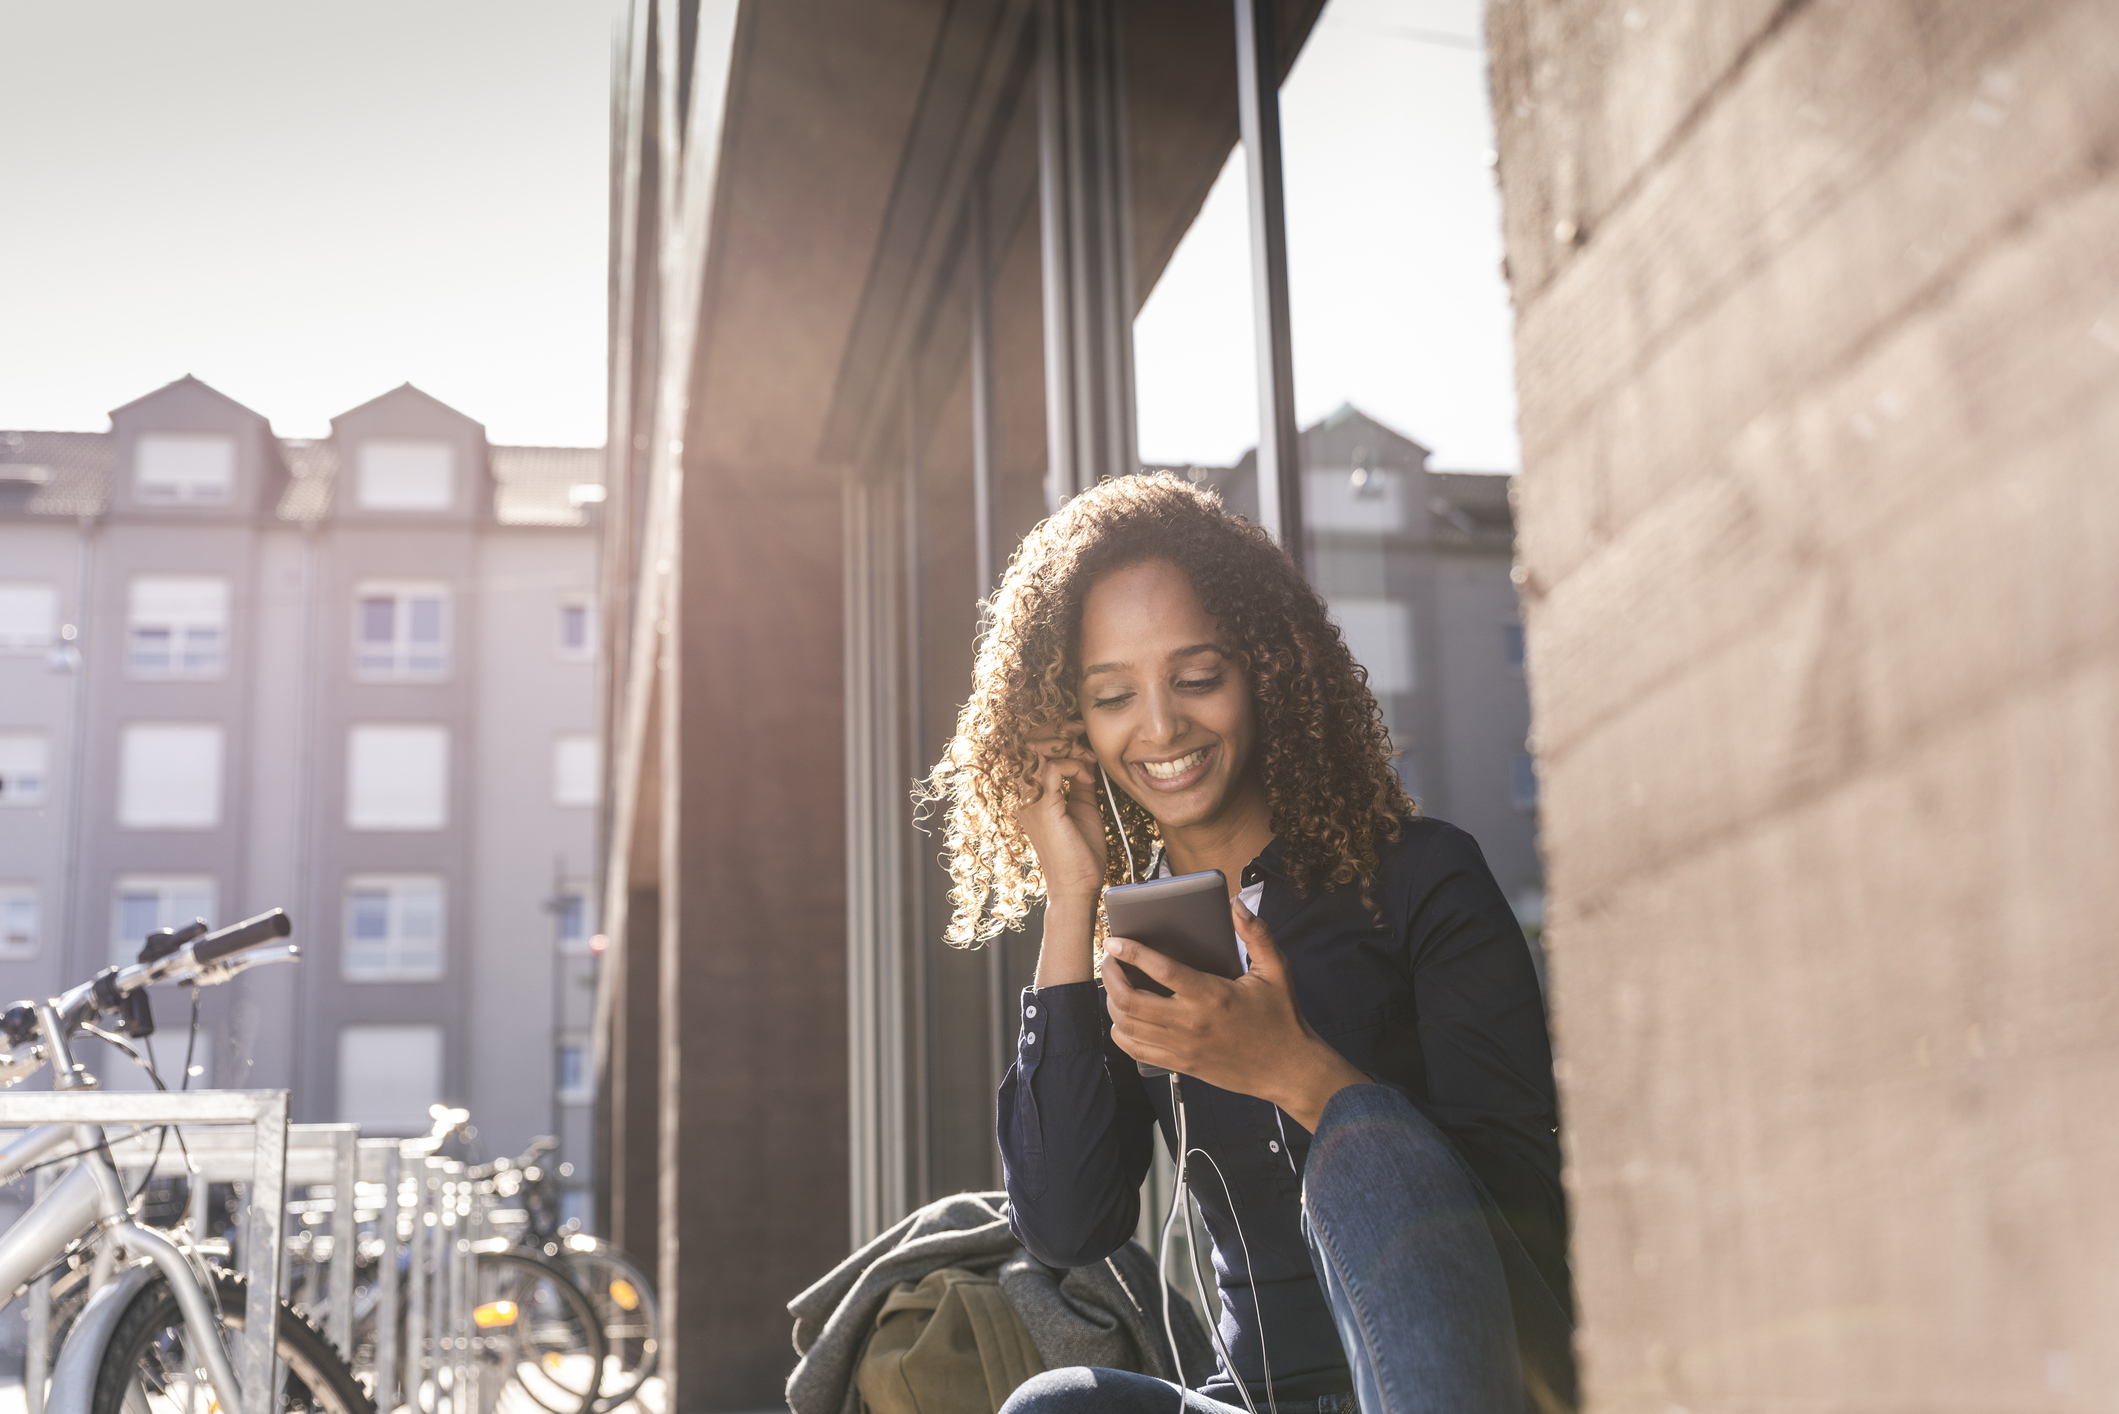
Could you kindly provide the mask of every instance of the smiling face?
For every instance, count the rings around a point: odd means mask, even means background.
[[[1256,717],[1250,688],[1219,625],[1209,617],[1182,571],[1159,559],[1116,570],[1093,584],[1084,601],[1080,645],[1080,705],[1091,748],[1107,772],[1156,819],[1166,836],[1197,829],[1234,829],[1268,812],[1256,764]]]

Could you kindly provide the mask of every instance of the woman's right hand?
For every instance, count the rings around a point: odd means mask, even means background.
[[[1092,948],[1095,912],[1106,875],[1108,853],[1099,803],[1095,756],[1075,737],[1043,739],[1032,744],[1040,759],[1036,773],[1025,781],[1015,815],[1037,856],[1046,887],[1044,934],[1036,980],[1039,987],[1093,979]]]

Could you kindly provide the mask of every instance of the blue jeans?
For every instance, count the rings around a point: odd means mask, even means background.
[[[1320,1120],[1304,1171],[1305,1233],[1347,1355],[1361,1414],[1556,1414],[1576,1405],[1571,1321],[1450,1141],[1398,1091],[1376,1084],[1346,1087],[1333,1097]],[[1045,1372],[1019,1386],[1000,1414],[1178,1414],[1179,1391],[1175,1385],[1131,1372],[1080,1367]],[[1241,1408],[1189,1391],[1182,1396],[1186,1414],[1246,1414]],[[1330,1398],[1282,1404],[1282,1414],[1339,1414]]]

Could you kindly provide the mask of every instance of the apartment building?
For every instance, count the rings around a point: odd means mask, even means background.
[[[1424,811],[1470,831],[1534,941],[1544,916],[1544,874],[1537,841],[1537,779],[1533,764],[1520,597],[1511,576],[1515,546],[1511,476],[1430,469],[1428,448],[1348,403],[1301,432],[1306,565],[1370,682],[1398,750],[1400,778]],[[1259,514],[1254,452],[1230,467],[1171,468],[1219,489],[1229,507],[1253,519]]]
[[[577,1193],[590,1181],[589,1088],[584,1062],[598,931],[590,886],[599,780],[595,701],[600,451],[489,445],[477,421],[406,385],[338,416],[319,441],[276,438],[265,417],[188,376],[113,411],[108,433],[0,432],[0,995],[41,997],[135,953],[145,932],[197,916],[221,924],[278,904],[293,916],[304,959],[205,993],[195,1084],[291,1087],[297,1120],[353,1120],[377,1135],[423,1130],[433,1102],[468,1106],[488,1153],[512,1152],[540,1132],[561,1135]],[[187,998],[158,995],[158,1060],[171,1084],[182,1064]],[[127,1083],[129,1063],[102,1056],[108,1083]]]

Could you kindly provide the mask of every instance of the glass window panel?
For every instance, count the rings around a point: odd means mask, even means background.
[[[388,596],[367,596],[359,601],[360,637],[363,643],[388,645],[395,642],[396,598]]]
[[[176,434],[143,434],[135,444],[135,492],[144,501],[214,504],[226,501],[232,492],[236,467],[235,439],[224,435]]]
[[[597,742],[594,736],[564,736],[555,743],[553,763],[554,803],[564,806],[594,806],[599,796],[599,758]]]
[[[1519,622],[1509,622],[1504,625],[1504,649],[1505,659],[1508,665],[1515,668],[1522,668],[1525,663],[1525,645],[1524,626]]]
[[[559,1053],[559,1089],[563,1092],[574,1092],[583,1088],[584,1072],[582,1049],[579,1045],[569,1044],[561,1047]]]
[[[359,450],[355,500],[362,509],[416,511],[446,511],[453,503],[454,451],[447,443],[383,439],[364,442]]]
[[[13,887],[0,891],[0,948],[11,955],[20,956],[33,952],[38,939],[39,903],[33,887]]]
[[[41,733],[0,733],[0,806],[33,806],[44,803],[48,774],[48,739]]]
[[[221,802],[222,732],[216,725],[138,724],[125,728],[121,739],[119,824],[131,828],[211,828],[219,823]]]
[[[561,940],[571,942],[578,941],[585,936],[586,912],[586,898],[580,894],[567,894],[562,897],[559,912]]]
[[[130,666],[136,672],[167,672],[171,667],[173,631],[166,627],[134,626],[131,635],[132,648]]]
[[[410,641],[415,644],[436,644],[442,641],[442,600],[431,596],[416,596],[409,599]]]
[[[201,674],[218,672],[222,666],[222,647],[220,630],[211,628],[195,627],[185,633],[182,661],[183,670],[188,673]]]
[[[380,890],[357,890],[352,894],[349,911],[351,931],[354,938],[361,940],[379,940],[387,937],[389,930],[389,894]]]
[[[0,651],[37,651],[49,646],[56,631],[58,597],[55,587],[43,584],[17,582],[0,584]]]
[[[431,1123],[428,1108],[442,1099],[442,1035],[439,1027],[419,1025],[344,1026],[338,1037],[338,1120],[360,1125],[365,1133],[411,1136],[425,1132]]]
[[[347,761],[347,825],[355,830],[432,830],[446,827],[448,742],[446,727],[421,725],[372,725],[355,727],[350,731]]]
[[[561,644],[564,649],[577,653],[587,650],[589,615],[587,606],[583,604],[567,604],[561,608]]]
[[[123,939],[141,940],[161,926],[159,919],[161,898],[157,892],[128,892],[121,895],[119,932]]]

